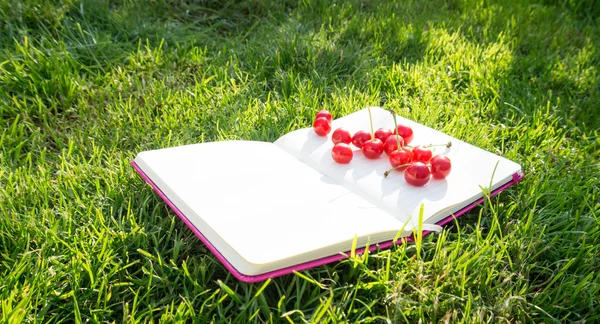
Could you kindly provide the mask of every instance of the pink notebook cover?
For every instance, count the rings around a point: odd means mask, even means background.
[[[192,223],[188,219],[169,199],[160,189],[139,167],[133,160],[131,164],[138,173],[154,190],[179,217],[206,246],[235,278],[241,281],[249,283],[254,283],[264,281],[269,278],[273,278],[292,273],[295,271],[301,271],[326,264],[339,261],[349,257],[350,251],[299,264],[258,275],[249,276],[241,273],[235,268],[230,263]],[[454,219],[466,213],[484,201],[484,197],[467,206],[456,213],[451,215],[436,224],[442,226],[450,222]],[[521,174],[514,174],[512,180],[495,190],[491,192],[490,196],[493,196],[522,180],[525,175]],[[369,251],[372,252],[378,249],[386,249],[395,244],[402,244],[403,240],[398,240],[394,243],[392,240],[369,247]],[[358,255],[363,254],[366,248],[361,248],[354,251]],[[431,231],[423,231],[423,236],[428,235]],[[414,237],[409,237],[405,241],[414,241]]]

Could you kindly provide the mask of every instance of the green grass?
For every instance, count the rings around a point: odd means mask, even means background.
[[[585,322],[600,321],[600,116],[600,7],[597,2],[565,0],[513,1],[453,0],[385,2],[375,1],[203,1],[8,0],[0,3],[0,322],[146,322],[150,321],[185,322],[318,322]],[[252,285],[235,280],[128,165],[138,151],[190,143],[235,139],[272,140],[296,128],[308,127],[316,109],[326,108],[338,117],[370,105],[380,105],[522,164],[526,180],[474,210],[441,233],[424,237],[418,254],[414,243]]]

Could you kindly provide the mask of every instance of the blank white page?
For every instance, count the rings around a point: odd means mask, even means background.
[[[356,236],[367,236],[382,232],[396,231],[404,225],[388,214],[344,187],[340,183],[308,166],[271,143],[244,141],[226,141],[177,147],[139,153],[135,160],[138,165],[183,213],[213,244],[238,271],[248,275],[256,274],[338,253],[339,246],[329,250],[323,248],[346,243],[344,250],[350,250],[350,241]]]
[[[337,164],[331,157],[332,142],[331,135],[336,128],[343,126],[353,134],[360,129],[370,131],[368,110],[364,109],[350,115],[333,120],[331,133],[326,137],[317,136],[311,128],[300,129],[283,136],[274,143],[324,174],[341,182],[351,190],[388,212],[402,222],[410,219],[413,226],[417,223],[419,206],[424,203],[424,218],[426,222],[434,223],[466,206],[482,195],[481,187],[486,188],[492,183],[494,189],[512,180],[512,175],[520,171],[519,165],[507,159],[478,148],[443,133],[401,117],[397,116],[398,123],[410,125],[414,132],[414,138],[410,145],[453,142],[451,148],[435,147],[434,155],[443,153],[452,160],[452,170],[449,176],[444,180],[431,179],[429,183],[422,187],[415,187],[406,183],[403,172],[396,171],[384,179],[383,173],[392,167],[385,152],[379,159],[373,160],[366,159],[361,151],[352,145],[354,152],[354,159],[347,165]],[[374,128],[386,127],[393,130],[394,122],[390,112],[378,107],[372,107]]]

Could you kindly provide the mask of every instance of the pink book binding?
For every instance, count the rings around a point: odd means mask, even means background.
[[[139,167],[133,160],[131,163],[133,167],[138,173],[154,190],[179,217],[206,246],[235,278],[241,281],[249,283],[254,283],[264,281],[269,278],[273,278],[292,273],[295,271],[301,271],[326,264],[339,261],[348,257],[350,251],[345,252],[300,264],[258,275],[252,276],[245,275],[236,270],[229,262],[193,224],[188,219],[169,199],[158,187]],[[436,224],[442,226],[450,222],[454,219],[466,213],[484,201],[484,197],[467,206],[456,213],[451,215]],[[491,192],[490,196],[494,196],[523,179],[524,174],[514,174],[512,180],[495,190]],[[394,243],[392,240],[369,247],[369,251],[372,252],[378,249],[386,249],[392,246]],[[356,254],[364,254],[365,248],[356,249]],[[414,237],[409,237],[404,241],[414,241]],[[423,231],[423,236],[428,235],[431,231]],[[398,240],[394,244],[402,244],[403,240]]]

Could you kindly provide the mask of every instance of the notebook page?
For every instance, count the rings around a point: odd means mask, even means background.
[[[337,253],[340,249],[322,253],[323,248],[352,240],[356,236],[367,236],[386,231],[396,231],[403,226],[398,221],[330,178],[301,162],[271,143],[244,141],[228,141],[184,146],[140,153],[136,159],[137,163],[165,194],[186,216],[240,272],[250,275],[272,270],[321,257]],[[344,250],[351,249],[348,243]]]
[[[403,172],[395,171],[385,179],[383,175],[391,166],[385,153],[378,159],[372,160],[365,158],[361,151],[352,145],[354,152],[354,159],[347,165],[336,164],[331,157],[331,133],[326,137],[317,136],[311,128],[301,129],[282,136],[274,143],[299,159],[331,178],[339,180],[347,187],[377,206],[385,210],[402,222],[411,219],[414,226],[420,206],[424,204],[424,219],[431,223],[435,222],[465,206],[465,202],[471,202],[481,195],[482,191],[481,187],[487,188],[492,181],[494,189],[511,180],[513,174],[520,171],[519,165],[504,158],[478,148],[437,131],[398,116],[398,123],[410,125],[414,132],[414,138],[410,145],[453,142],[451,148],[435,147],[434,154],[446,154],[452,160],[452,171],[445,180],[432,180],[423,187],[414,187],[406,183]],[[370,130],[367,108],[332,121],[332,131],[343,126],[353,135],[357,130]],[[374,128],[385,127],[394,128],[393,119],[389,111],[375,107],[372,109]]]

